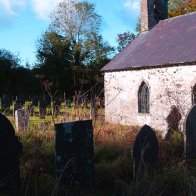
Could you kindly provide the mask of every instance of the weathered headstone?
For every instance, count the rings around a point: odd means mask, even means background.
[[[144,172],[146,169],[149,173],[152,172],[156,163],[158,158],[159,146],[157,138],[155,133],[150,126],[146,125],[144,125],[138,133],[134,142],[132,156],[133,156],[134,166],[133,172],[134,179],[135,181],[139,180],[143,177],[144,173]]]
[[[30,115],[33,116],[34,112],[34,107],[35,107],[31,102],[29,105],[28,103],[28,108],[27,108]]]
[[[29,123],[29,114],[28,110],[24,109],[19,109],[15,111],[15,116],[16,130],[19,131],[28,131]]]
[[[196,159],[196,105],[194,105],[191,110],[187,116],[185,124],[185,158],[188,159]]]
[[[15,111],[19,109],[22,109],[22,105],[19,103],[15,103],[13,107],[13,115],[15,119]]]
[[[22,152],[22,145],[19,141],[17,137],[15,136],[15,132],[13,127],[11,123],[5,116],[0,113],[0,164],[0,193],[3,195],[19,195],[20,187],[20,165],[19,158]]]
[[[73,185],[86,188],[90,191],[94,191],[94,159],[93,136],[93,129],[91,120],[87,120],[85,121],[77,121],[65,123],[57,124],[55,126],[55,141],[56,161],[57,179],[61,176],[65,184],[69,185]]]
[[[170,139],[171,135],[175,132],[173,131],[179,131],[179,127],[180,121],[182,117],[182,116],[178,107],[174,106],[173,107],[172,105],[171,110],[169,114],[166,119],[167,123],[167,127],[168,127],[167,133],[165,137],[165,139]]]
[[[91,119],[95,120],[97,115],[97,111],[95,107],[91,106],[90,109],[89,113],[90,115],[90,119]]]

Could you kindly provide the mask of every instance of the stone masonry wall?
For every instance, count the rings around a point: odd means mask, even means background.
[[[176,105],[180,110],[182,115],[181,126],[182,130],[184,119],[186,115],[192,104],[192,88],[196,82],[196,65],[191,65],[189,66],[180,66],[160,68],[137,70],[114,72],[108,72],[104,73],[105,83],[105,117],[106,121],[117,124],[133,125],[137,125],[141,126],[147,124],[156,129],[163,131],[163,135],[167,129],[166,117],[167,117],[171,110],[171,106]],[[138,113],[138,90],[143,80],[148,85],[150,94],[150,114]]]

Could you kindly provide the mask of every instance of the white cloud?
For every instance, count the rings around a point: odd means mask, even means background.
[[[131,11],[139,11],[140,9],[140,0],[127,0],[124,2],[124,6],[125,8],[130,10]]]
[[[17,13],[25,4],[25,0],[0,0],[1,13],[2,11],[4,15],[17,15]]]
[[[51,13],[55,8],[62,0],[29,0],[30,5],[35,13],[37,14],[39,18],[44,19],[48,19],[50,14],[51,14]]]
[[[62,1],[63,0],[0,0],[0,10],[1,14],[0,15],[9,16],[9,17],[18,15],[20,13],[21,9],[28,5],[39,18],[44,19],[48,19],[51,13],[58,4],[58,3]]]

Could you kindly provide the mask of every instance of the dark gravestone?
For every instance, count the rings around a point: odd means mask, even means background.
[[[170,139],[171,136],[175,131],[179,131],[179,127],[180,121],[182,117],[182,116],[178,107],[174,106],[173,107],[172,105],[171,110],[169,114],[166,119],[167,123],[167,127],[168,127],[167,133],[165,137],[165,139]]]
[[[10,98],[9,97],[4,95],[1,99],[1,110],[4,111],[10,108],[11,102]]]
[[[71,107],[71,102],[68,98],[66,101],[66,107],[69,108]]]
[[[46,109],[47,105],[46,101],[39,101],[39,113],[40,119],[45,119],[46,113]]]
[[[196,105],[194,105],[188,115],[186,119],[185,130],[185,155],[186,159],[196,159]]]
[[[150,126],[146,125],[144,125],[138,133],[134,142],[132,156],[133,156],[134,166],[133,173],[134,171],[134,179],[135,181],[140,180],[143,176],[145,171],[149,172],[149,173],[153,172],[155,165],[158,159],[159,145],[157,138],[155,133]]]
[[[19,162],[19,158],[22,152],[22,145],[18,140],[18,139],[15,135],[15,131],[11,123],[5,116],[0,113],[0,191],[1,193],[5,193],[9,195],[19,195],[20,187],[20,172],[19,167],[20,163]]]
[[[65,123],[57,124],[55,126],[55,142],[56,160],[57,178],[62,177],[63,182],[67,185],[73,185],[78,187],[82,187],[93,193],[94,188],[94,159],[93,136],[93,129],[91,120],[87,120],[85,121],[77,121]]]
[[[34,110],[35,106],[31,103],[29,105],[28,103],[27,109],[30,115],[33,116],[34,112]]]
[[[34,96],[34,98],[33,96],[31,100],[33,105],[37,107],[38,105],[39,100],[37,96]]]
[[[23,96],[17,96],[16,99],[16,104],[19,104],[24,105],[25,103],[25,97]]]

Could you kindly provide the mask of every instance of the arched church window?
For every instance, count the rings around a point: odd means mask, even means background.
[[[195,84],[192,90],[192,104],[196,104],[196,84]]]
[[[142,82],[139,88],[138,95],[138,112],[141,113],[149,113],[149,91],[148,87],[145,82]]]

